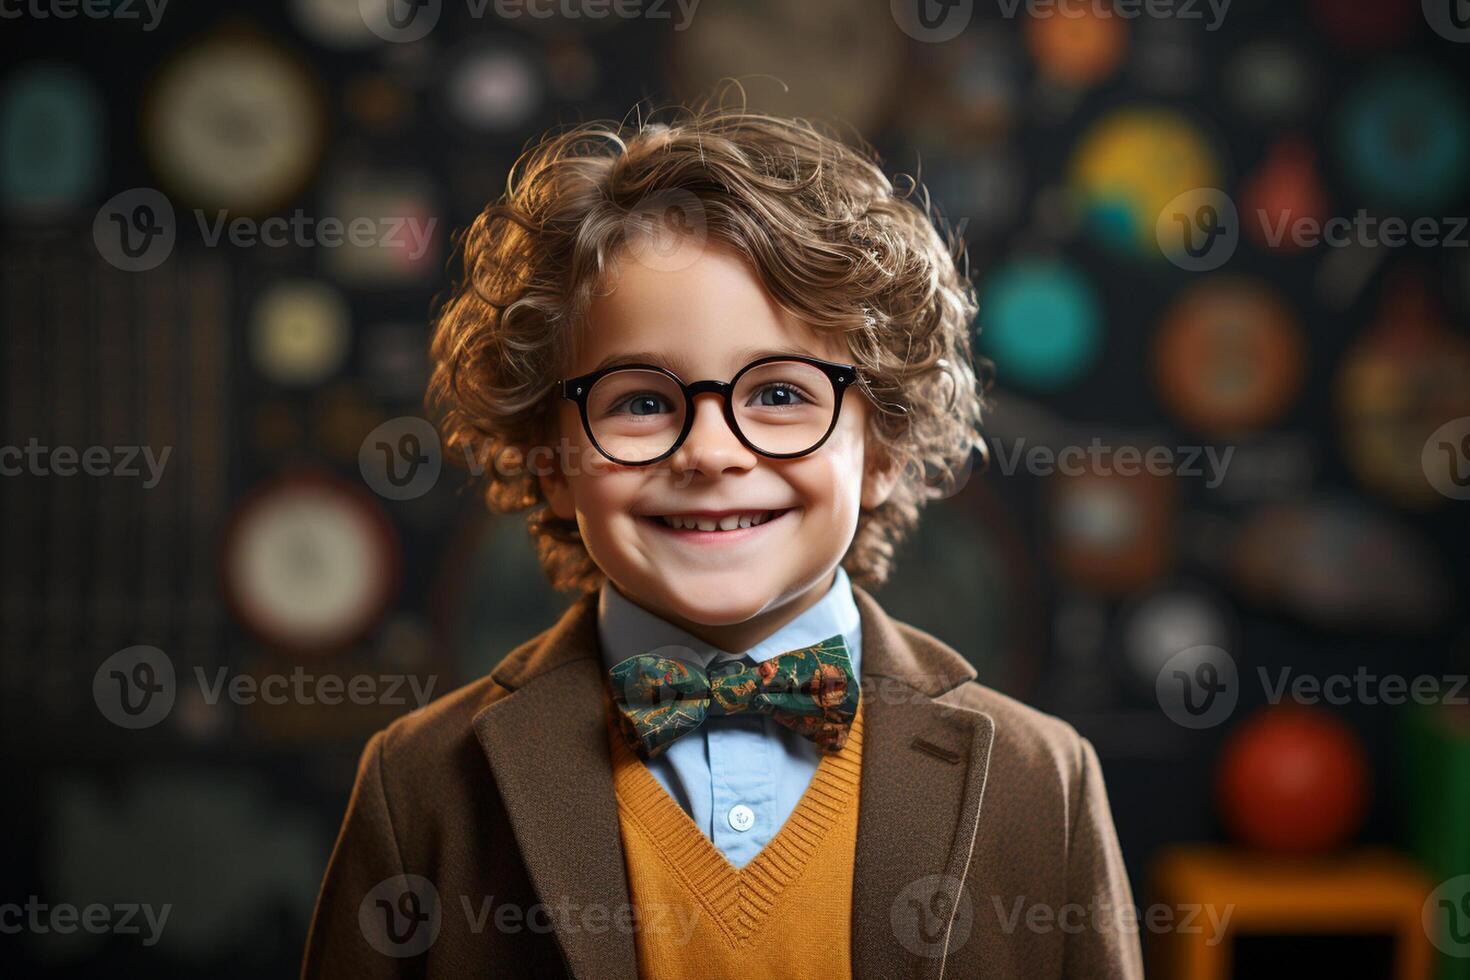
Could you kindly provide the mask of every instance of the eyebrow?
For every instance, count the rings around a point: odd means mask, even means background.
[[[588,373],[594,373],[610,367],[637,363],[652,364],[681,375],[680,367],[687,367],[680,358],[671,358],[659,352],[644,351],[612,355],[605,358]],[[761,357],[777,355],[791,355],[820,358],[821,356],[795,346],[783,348],[763,348],[745,347],[735,351],[735,358],[742,366]]]

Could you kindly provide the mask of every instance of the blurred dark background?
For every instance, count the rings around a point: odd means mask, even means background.
[[[160,933],[0,927],[6,976],[286,976],[295,973],[313,902],[365,737],[407,709],[484,674],[508,649],[550,625],[569,602],[545,586],[520,515],[493,518],[420,422],[431,304],[446,287],[452,234],[499,194],[519,150],[548,127],[701,96],[736,75],[752,106],[840,123],[873,142],[890,174],[914,174],[965,241],[981,298],[978,348],[997,364],[989,461],[932,506],[879,598],[893,615],[938,635],[976,663],[983,682],[1066,718],[1097,745],[1138,903],[1239,902],[1228,976],[1415,976],[1435,944],[1433,975],[1470,977],[1470,689],[1465,688],[1470,476],[1470,11],[1462,0],[1236,0],[1232,3],[931,5],[821,0],[629,5],[637,16],[586,17],[596,4],[395,3],[391,17],[355,0],[69,5],[32,0],[5,8],[0,96],[1,343],[0,348],[0,750],[6,775],[0,902],[172,906]],[[1297,713],[1270,703],[1283,677],[1338,692]],[[1157,976],[1202,976],[1164,958],[1173,935],[1146,933]],[[1274,232],[1337,217],[1353,221],[1334,241]],[[329,677],[363,695],[322,704]],[[1389,216],[1420,231],[1395,245]]]

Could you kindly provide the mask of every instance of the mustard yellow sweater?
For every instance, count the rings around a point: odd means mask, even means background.
[[[655,778],[609,720],[609,736],[626,869],[635,915],[639,974],[645,980],[719,980],[723,978],[777,976],[802,980],[848,980],[850,976],[851,899],[858,818],[862,730],[862,704],[841,752],[823,755],[810,784],[790,817],[764,849],[743,868],[734,868]]]

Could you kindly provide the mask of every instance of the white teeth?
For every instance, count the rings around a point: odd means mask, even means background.
[[[774,512],[769,511],[727,515],[718,519],[680,515],[665,515],[659,518],[665,525],[677,529],[685,529],[707,531],[726,531],[747,528],[763,524],[772,517]]]

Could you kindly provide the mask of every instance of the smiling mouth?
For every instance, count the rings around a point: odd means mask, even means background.
[[[796,508],[787,508],[773,511],[754,511],[727,515],[721,518],[679,515],[645,516],[639,517],[665,533],[688,539],[718,540],[743,538],[755,533],[789,513]]]

